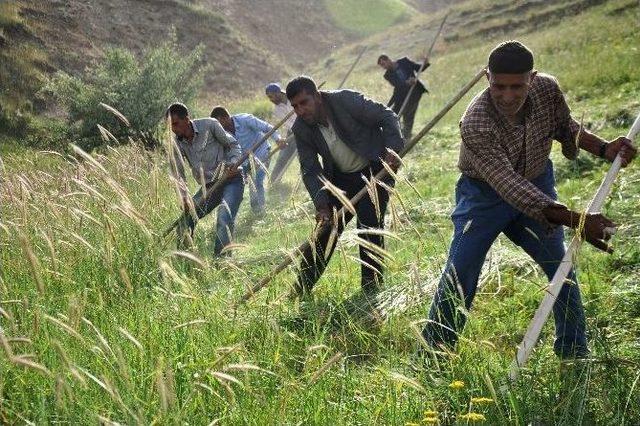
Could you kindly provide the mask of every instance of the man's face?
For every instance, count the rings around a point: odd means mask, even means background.
[[[513,116],[517,114],[524,104],[529,92],[531,83],[536,74],[536,70],[520,74],[503,74],[487,72],[487,78],[489,82],[489,89],[491,97],[497,109],[503,114],[507,116]]]
[[[232,118],[230,117],[219,117],[217,119],[226,132],[232,132],[233,130]]]
[[[190,120],[188,116],[181,118],[175,115],[171,115],[171,127],[173,132],[177,137],[182,138],[186,137],[189,130],[190,124]]]
[[[389,59],[381,59],[378,64],[378,65],[386,70],[388,70],[392,69],[393,65],[393,61],[392,61]]]
[[[274,92],[270,92],[266,94],[269,99],[273,104],[277,105],[283,102],[282,95],[281,93]]]
[[[310,94],[305,90],[303,90],[292,98],[290,102],[297,116],[301,117],[308,125],[314,125],[319,122],[322,105],[320,93]]]

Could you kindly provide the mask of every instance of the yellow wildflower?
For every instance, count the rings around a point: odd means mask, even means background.
[[[485,421],[486,419],[484,415],[479,413],[470,412],[465,414],[460,414],[458,417],[459,420],[464,420],[472,422],[478,422]]]
[[[436,417],[426,417],[422,419],[423,424],[438,424],[438,418]]]
[[[437,417],[438,413],[436,411],[432,410],[427,410],[424,412],[424,416],[427,417]]]
[[[455,390],[458,390],[464,388],[465,384],[463,381],[459,380],[454,380],[453,382],[449,384],[449,387]]]
[[[476,405],[489,404],[493,403],[495,401],[491,398],[483,397],[474,397],[472,398],[471,399],[471,403]]]
[[[404,424],[406,425],[404,426],[421,426],[418,423],[408,422]]]

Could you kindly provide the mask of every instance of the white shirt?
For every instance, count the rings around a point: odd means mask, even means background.
[[[355,152],[339,138],[331,124],[326,127],[319,124],[318,126],[328,146],[331,155],[338,169],[344,173],[350,173],[357,172],[368,166],[369,161]]]
[[[273,115],[276,122],[279,123],[289,112],[294,111],[287,99],[284,103],[280,103],[275,105]],[[292,114],[282,126],[283,130],[281,133],[284,135],[287,135],[296,119],[296,115]]]

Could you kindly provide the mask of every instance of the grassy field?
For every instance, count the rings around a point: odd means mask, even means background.
[[[329,14],[339,27],[352,34],[360,36],[370,35],[381,31],[387,28],[401,20],[407,18],[412,14],[417,13],[411,7],[401,0],[368,0],[364,1],[352,0],[343,1],[335,0],[324,0]]]
[[[500,424],[638,424],[640,420],[640,213],[640,167],[636,164],[621,174],[605,212],[620,224],[613,255],[604,255],[585,245],[577,259],[593,357],[578,387],[568,388],[560,382],[560,366],[552,352],[553,324],[546,326],[539,345],[518,383],[508,385],[505,378],[516,348],[542,296],[546,280],[535,264],[503,238],[494,245],[482,275],[482,285],[457,353],[441,371],[415,369],[412,360],[418,348],[417,330],[421,329],[448,246],[459,137],[456,125],[470,97],[484,87],[483,81],[464,98],[407,158],[388,212],[386,292],[381,296],[382,321],[373,322],[349,310],[358,293],[359,273],[355,232],[350,226],[316,290],[317,319],[298,329],[291,326],[297,307],[286,299],[294,274],[288,270],[247,305],[232,309],[239,296],[309,235],[313,212],[294,166],[285,178],[293,195],[271,194],[266,218],[253,220],[246,202],[237,221],[236,250],[228,261],[211,259],[212,216],[199,224],[193,253],[175,252],[172,241],[163,242],[158,236],[180,211],[164,157],[130,146],[94,154],[93,158],[3,148],[0,195],[0,423],[303,424]],[[576,116],[606,138],[625,133],[640,108],[640,33],[637,1],[613,0],[534,32],[518,32],[439,43],[426,76],[432,94],[424,99],[416,121],[419,129],[484,63],[487,53],[499,40],[516,35],[536,52],[538,69],[558,76]],[[383,102],[392,93],[374,63],[379,52],[420,56],[441,16],[412,20],[412,25],[426,29],[399,41],[384,32],[356,46],[347,46],[314,67],[311,74],[335,86],[363,44],[371,47],[348,84]],[[584,153],[573,163],[554,152],[560,199],[577,209],[585,208],[608,166]],[[490,19],[492,2],[474,1],[451,18],[460,24],[466,9]],[[247,100],[236,103],[237,108],[265,107]],[[483,22],[464,27],[470,34]]]

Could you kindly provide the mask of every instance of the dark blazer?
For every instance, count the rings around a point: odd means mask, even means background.
[[[330,122],[339,138],[353,151],[372,162],[379,162],[386,154],[388,148],[399,153],[404,148],[404,140],[401,134],[397,117],[393,111],[383,105],[365,97],[360,93],[349,90],[340,90],[336,91],[320,91]],[[327,144],[318,126],[308,124],[298,116],[292,127],[296,142],[303,181],[317,209],[328,205],[328,195],[324,190],[320,175],[332,181],[335,166]],[[318,159],[319,155],[322,159],[322,166]]]
[[[409,91],[411,86],[397,76],[395,69],[385,71],[384,77],[394,88],[393,94],[387,105],[397,113],[400,109]],[[396,61],[397,66],[408,76],[407,78],[414,76],[414,72],[419,72],[429,67],[430,63],[426,63],[423,68],[422,65],[415,62],[404,56]],[[423,82],[418,81],[417,86],[414,90],[421,94],[428,91],[422,83]]]

